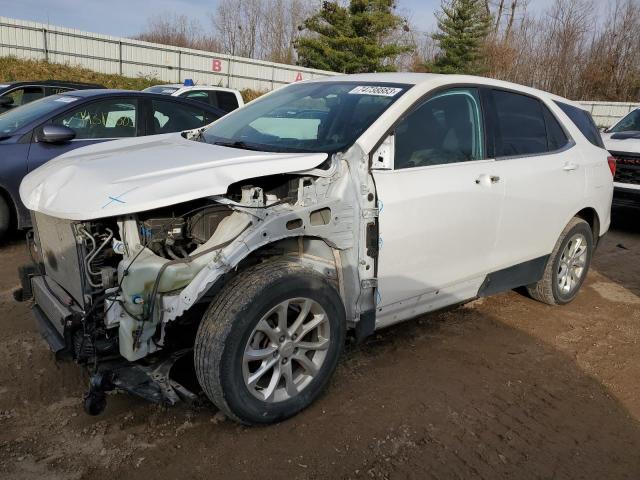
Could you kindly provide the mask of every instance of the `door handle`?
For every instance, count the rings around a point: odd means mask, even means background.
[[[570,162],[566,162],[563,167],[563,170],[566,171],[570,171],[577,170],[579,166],[577,164]]]
[[[481,184],[486,185],[495,184],[499,182],[500,181],[500,177],[495,175],[481,174],[475,181],[476,184]]]

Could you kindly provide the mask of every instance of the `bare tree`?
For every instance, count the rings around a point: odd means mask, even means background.
[[[222,53],[254,58],[258,56],[259,46],[258,42],[259,34],[259,26],[263,16],[263,2],[259,0],[220,0],[215,12],[209,15],[222,48]]]
[[[499,29],[504,7],[504,0],[499,0],[496,17],[495,18],[494,29],[494,33],[497,33]]]
[[[184,15],[171,14],[170,13],[153,15],[147,22],[147,29],[135,37],[140,40],[181,47],[205,50],[218,50],[220,46],[215,38],[204,33],[200,24],[197,20],[191,19]]]
[[[265,4],[264,19],[260,33],[261,57],[266,60],[291,64],[295,63],[296,55],[293,43],[305,18],[311,15],[320,5],[320,1],[288,0],[263,0]]]
[[[518,2],[517,0],[512,0],[510,10],[510,15],[505,34],[505,38],[507,41],[509,40],[514,21],[516,14]]]
[[[536,16],[527,11],[527,0],[511,0],[508,15],[503,13],[494,34],[487,41],[484,58],[486,75],[532,86],[577,99],[637,100],[640,93],[640,27],[640,0],[612,0],[605,18],[599,18],[597,5],[591,0],[556,0],[547,10]],[[491,8],[500,11],[500,3],[491,3]]]

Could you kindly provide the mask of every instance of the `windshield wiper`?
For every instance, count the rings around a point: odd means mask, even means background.
[[[229,142],[221,141],[217,141],[212,144],[216,145],[240,149],[256,151],[262,151],[262,149],[249,145],[242,141],[233,141]]]

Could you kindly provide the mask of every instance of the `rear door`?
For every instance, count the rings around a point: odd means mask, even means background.
[[[379,233],[380,239],[378,273],[378,327],[445,305],[461,301],[475,295],[487,272],[492,270],[494,249],[504,191],[504,185],[497,173],[494,160],[487,154],[480,94],[476,88],[454,88],[433,95],[407,114],[395,128],[395,157],[393,170],[377,170],[373,171],[379,202]]]
[[[131,97],[104,98],[93,102],[85,102],[53,118],[48,124],[67,126],[77,132],[74,140],[61,144],[50,144],[38,141],[38,134],[41,127],[35,129],[29,153],[28,165],[29,171],[33,170],[49,160],[66,152],[88,145],[115,139],[136,137],[140,134],[139,125],[140,112],[138,99]]]
[[[497,172],[504,182],[505,200],[498,232],[495,252],[497,269],[505,268],[533,260],[550,254],[560,233],[570,218],[579,211],[584,201],[585,187],[585,170],[579,150],[549,108],[538,98],[511,91],[492,89],[489,104],[490,116],[489,131],[495,139]]]

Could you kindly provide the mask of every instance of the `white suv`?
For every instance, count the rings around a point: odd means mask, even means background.
[[[612,127],[604,131],[602,136],[606,147],[616,160],[616,170],[614,180],[614,192],[613,205],[618,207],[633,208],[640,212],[640,108],[634,110],[620,120]]]
[[[272,92],[201,130],[96,145],[66,154],[28,175],[21,185],[21,199],[34,212],[36,270],[24,287],[26,297],[32,289],[38,323],[54,349],[69,352],[78,362],[97,367],[85,405],[90,414],[104,409],[104,390],[117,387],[165,404],[194,396],[168,372],[178,357],[194,364],[199,384],[209,399],[229,416],[243,423],[270,423],[292,416],[315,400],[328,383],[349,331],[361,340],[375,330],[453,304],[523,286],[533,298],[549,304],[565,304],[574,299],[585,278],[598,240],[609,228],[613,177],[607,151],[589,140],[566,112],[589,115],[567,99],[517,85],[478,77],[391,73],[332,77],[294,84]]]
[[[215,86],[199,85],[168,84],[164,85],[158,85],[146,88],[143,92],[155,93],[187,98],[205,103],[221,109],[226,112],[230,112],[243,106],[244,102],[241,93],[237,90]]]

